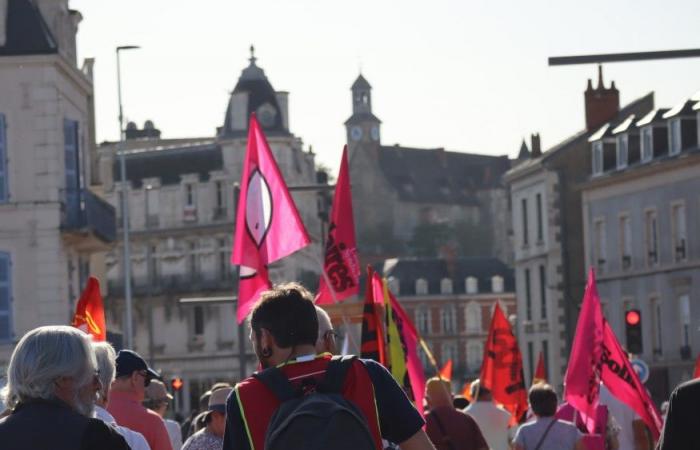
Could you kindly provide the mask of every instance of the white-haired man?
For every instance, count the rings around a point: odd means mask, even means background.
[[[65,326],[45,326],[30,331],[19,341],[12,354],[7,373],[7,384],[2,392],[3,400],[12,411],[10,415],[0,421],[0,445],[3,450],[58,450],[83,449],[128,450],[128,445],[118,433],[100,420],[92,417],[96,395],[100,388],[95,357],[89,336],[77,329]]]
[[[95,417],[105,422],[117,430],[124,438],[132,450],[150,450],[150,447],[142,434],[125,427],[119,426],[113,416],[105,409],[109,401],[110,388],[115,376],[115,364],[116,354],[112,345],[106,342],[96,342],[92,344],[95,353],[101,387],[98,393],[95,409]]]
[[[336,341],[337,335],[333,328],[330,317],[326,311],[320,307],[315,305],[319,329],[318,334],[318,338],[316,344],[316,351],[318,354],[327,352],[333,354],[337,354],[337,346]]]

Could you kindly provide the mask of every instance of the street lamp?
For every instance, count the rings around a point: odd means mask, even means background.
[[[116,47],[117,71],[119,113],[119,140],[117,146],[117,150],[120,160],[120,174],[122,194],[123,248],[124,290],[124,294],[126,306],[126,347],[133,350],[132,308],[131,275],[129,232],[128,193],[126,178],[125,149],[123,144],[124,140],[123,111],[122,105],[121,82],[120,57],[120,52],[126,50],[140,49],[139,46],[130,45]]]

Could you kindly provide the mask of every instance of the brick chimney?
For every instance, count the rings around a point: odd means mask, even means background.
[[[536,134],[531,134],[531,154],[532,158],[536,158],[542,155],[540,136],[539,133],[534,133]]]
[[[592,131],[603,125],[614,117],[619,111],[619,92],[615,86],[615,82],[612,81],[610,88],[605,88],[603,81],[602,66],[598,65],[598,84],[596,88],[593,88],[591,79],[588,79],[588,83],[587,88],[584,94],[585,102],[586,124],[587,130]]]

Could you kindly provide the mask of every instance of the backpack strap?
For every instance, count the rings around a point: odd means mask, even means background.
[[[334,355],[326,368],[326,372],[323,381],[320,383],[319,388],[322,392],[333,393],[341,393],[347,373],[349,369],[357,358],[355,355]]]
[[[272,367],[253,374],[253,377],[260,381],[269,389],[273,392],[280,402],[284,402],[298,396],[292,385],[282,370],[276,367]]]

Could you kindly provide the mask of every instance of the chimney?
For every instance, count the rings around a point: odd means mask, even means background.
[[[589,131],[593,131],[612,119],[619,111],[619,93],[613,80],[609,89],[604,86],[602,71],[602,66],[598,65],[598,83],[595,89],[592,86],[592,80],[588,80],[587,88],[584,94],[585,101],[586,129]]]
[[[542,155],[540,137],[539,133],[534,133],[536,134],[531,134],[531,156],[532,158],[536,158]]]

